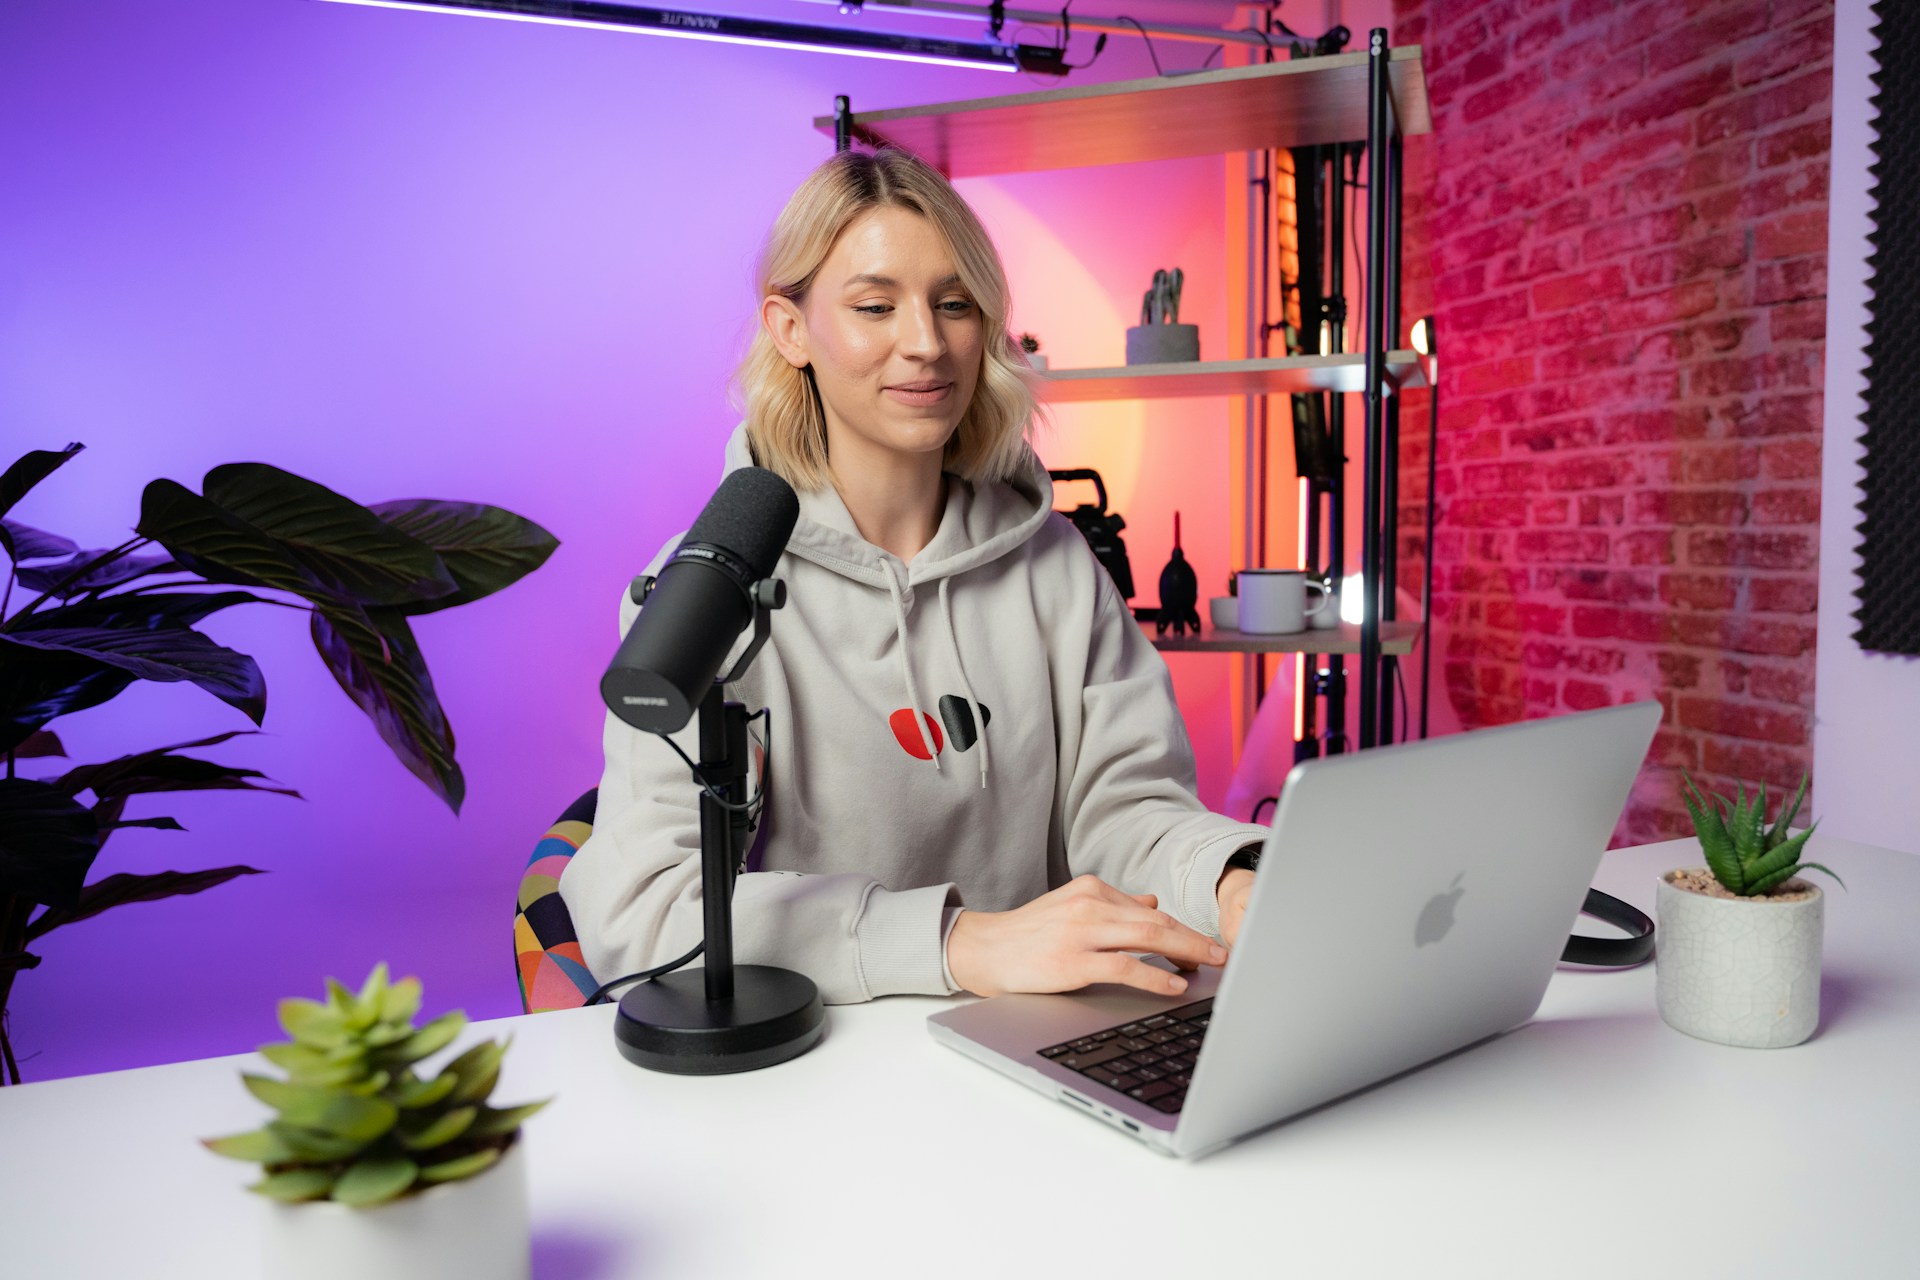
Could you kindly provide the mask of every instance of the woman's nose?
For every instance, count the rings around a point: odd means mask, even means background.
[[[946,343],[936,315],[931,308],[918,305],[902,309],[903,327],[900,337],[901,346],[907,353],[936,357],[945,351]]]

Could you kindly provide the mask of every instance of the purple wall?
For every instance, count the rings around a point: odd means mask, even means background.
[[[194,897],[126,908],[48,936],[15,989],[12,1036],[31,1080],[242,1050],[272,1036],[275,998],[316,992],[324,974],[355,979],[381,958],[427,982],[429,1009],[461,1006],[477,1017],[514,1013],[509,898],[532,839],[599,771],[597,676],[612,648],[616,597],[627,576],[700,508],[717,477],[719,445],[733,421],[722,390],[754,314],[747,273],[763,231],[795,183],[831,149],[808,123],[844,91],[864,108],[1039,88],[1014,76],[290,0],[8,0],[0,13],[0,406],[5,455],[80,439],[90,447],[16,510],[22,520],[100,546],[118,541],[136,518],[140,486],[161,475],[191,484],[222,461],[268,460],[366,500],[428,495],[496,502],[546,524],[564,543],[548,566],[509,591],[418,626],[470,783],[457,820],[395,762],[314,657],[298,614],[261,607],[218,615],[206,630],[260,659],[270,690],[267,733],[217,750],[305,793],[306,801],[233,794],[151,801],[134,813],[177,815],[191,833],[119,832],[95,873],[251,863],[270,871]],[[1058,223],[1074,196],[1129,190],[1124,234],[1109,228],[1080,261],[1107,292],[1097,308],[1124,316],[1154,267],[1219,238],[1223,169],[1214,159],[1157,167],[1149,184],[1125,174],[1028,176],[983,193]],[[192,689],[144,687],[55,725],[78,761],[243,727],[240,716]],[[1218,497],[1158,487],[1149,461],[1134,496],[1136,572],[1150,587],[1170,541],[1163,512],[1213,505]],[[1203,326],[1224,324],[1222,260],[1184,259]],[[1198,724],[1205,790],[1220,795],[1230,763],[1224,728]],[[1030,295],[1015,320],[1062,336],[1080,302]],[[1225,667],[1178,665],[1182,698],[1222,706]],[[1116,40],[1087,81],[1149,72],[1138,40]],[[1131,4],[1136,15],[1219,21],[1230,5]],[[833,8],[765,1],[724,7],[826,23]],[[1018,296],[1043,252],[1005,244]],[[1225,459],[1224,404],[1193,410],[1211,424],[1205,447]],[[1205,48],[1161,45],[1167,66],[1197,66]],[[887,23],[966,36],[954,23]],[[1207,576],[1224,575],[1224,525]]]

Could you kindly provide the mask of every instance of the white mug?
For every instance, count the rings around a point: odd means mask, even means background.
[[[1298,569],[1243,569],[1238,572],[1239,631],[1250,634],[1283,634],[1301,631],[1307,627],[1309,619],[1327,608],[1330,597],[1322,583]],[[1309,590],[1318,593],[1320,598],[1310,609],[1305,598]]]

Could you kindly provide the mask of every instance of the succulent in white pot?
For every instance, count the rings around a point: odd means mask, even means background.
[[[1770,827],[1765,824],[1766,796],[1764,783],[1750,802],[1741,783],[1734,798],[1704,793],[1683,774],[1683,793],[1707,866],[1669,871],[1657,885],[1656,995],[1660,1014],[1669,1025],[1697,1038],[1740,1047],[1773,1048],[1800,1044],[1812,1035],[1819,1021],[1824,894],[1796,872],[1815,869],[1839,879],[1829,868],[1801,859],[1814,828],[1790,832],[1808,786],[1804,773],[1797,792]]]
[[[279,1022],[292,1038],[260,1049],[288,1078],[243,1074],[247,1089],[278,1113],[260,1129],[203,1142],[215,1153],[264,1165],[263,1179],[248,1188],[272,1200],[264,1233],[265,1274],[295,1280],[321,1276],[405,1280],[526,1280],[530,1272],[530,1237],[521,1124],[546,1102],[498,1109],[488,1104],[508,1043],[485,1041],[460,1053],[429,1078],[416,1070],[420,1061],[448,1047],[466,1025],[465,1013],[451,1011],[415,1028],[422,988],[415,977],[391,983],[381,963],[356,995],[331,978],[325,1002],[290,998],[279,1003]]]

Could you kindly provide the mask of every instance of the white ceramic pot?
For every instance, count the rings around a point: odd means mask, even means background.
[[[1656,996],[1660,1015],[1673,1028],[1701,1039],[1742,1047],[1773,1048],[1797,1045],[1813,1034],[1819,1018],[1824,893],[1816,886],[1811,898],[1790,902],[1717,898],[1677,888],[1663,875],[1657,886]]]
[[[286,1280],[529,1280],[531,1267],[525,1139],[516,1141],[493,1167],[476,1177],[446,1184],[372,1208],[355,1208],[328,1201],[287,1205],[269,1202],[264,1234],[264,1276]]]

